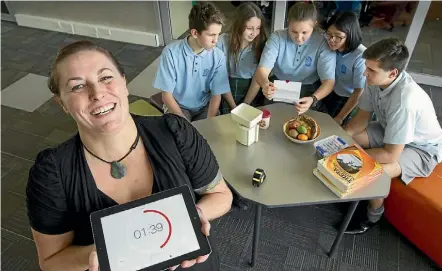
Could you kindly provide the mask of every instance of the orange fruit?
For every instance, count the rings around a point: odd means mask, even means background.
[[[308,139],[312,139],[312,132],[310,127],[307,131],[306,136],[307,134]]]
[[[298,140],[307,141],[309,139],[307,135],[305,134],[299,134],[297,138]]]

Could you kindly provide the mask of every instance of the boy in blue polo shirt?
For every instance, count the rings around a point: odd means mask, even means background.
[[[213,117],[217,115],[221,99],[221,95],[230,91],[225,58],[224,54],[216,45],[223,23],[223,16],[219,10],[211,3],[205,2],[201,2],[193,6],[189,16],[189,23],[190,35],[183,39],[170,44],[166,46],[162,53],[159,66],[153,86],[158,89],[162,90],[162,99],[164,103],[164,109],[165,113],[173,113],[184,117],[190,121]]]

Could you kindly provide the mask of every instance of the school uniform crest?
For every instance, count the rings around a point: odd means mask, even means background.
[[[209,69],[204,69],[203,74],[203,76],[207,76],[209,73]]]
[[[308,55],[305,61],[305,65],[306,67],[310,67],[312,64],[312,58],[309,56]]]
[[[344,64],[342,64],[340,70],[342,74],[346,74],[347,68]]]

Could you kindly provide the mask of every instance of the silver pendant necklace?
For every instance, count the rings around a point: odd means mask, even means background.
[[[111,169],[110,172],[112,177],[116,179],[120,179],[126,176],[127,171],[126,167],[120,162],[124,159],[135,149],[138,143],[140,136],[137,130],[137,136],[134,142],[131,146],[127,154],[120,159],[116,161],[112,161],[110,162],[103,159],[99,157],[93,153],[83,144],[83,145],[87,152],[88,152],[93,156],[101,161],[111,165]]]

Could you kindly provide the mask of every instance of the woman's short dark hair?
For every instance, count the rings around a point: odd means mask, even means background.
[[[81,40],[67,45],[60,50],[53,63],[51,69],[48,81],[48,87],[52,93],[56,95],[60,95],[58,72],[57,71],[58,64],[70,56],[80,52],[87,51],[95,51],[101,53],[107,57],[115,66],[120,74],[120,75],[124,76],[125,74],[123,68],[116,58],[112,54],[112,53],[105,49],[97,45],[90,41],[85,40]]]
[[[378,61],[380,66],[383,70],[388,71],[392,70],[396,68],[400,72],[404,71],[409,56],[409,52],[407,47],[397,38],[388,38],[379,41],[373,44],[365,50],[363,54],[363,58],[370,60]]]
[[[346,34],[346,40],[344,53],[354,51],[362,42],[362,35],[358,19],[355,13],[350,11],[346,11],[337,13],[331,17],[328,21],[326,25],[326,30],[328,30],[333,24],[337,30]]]

